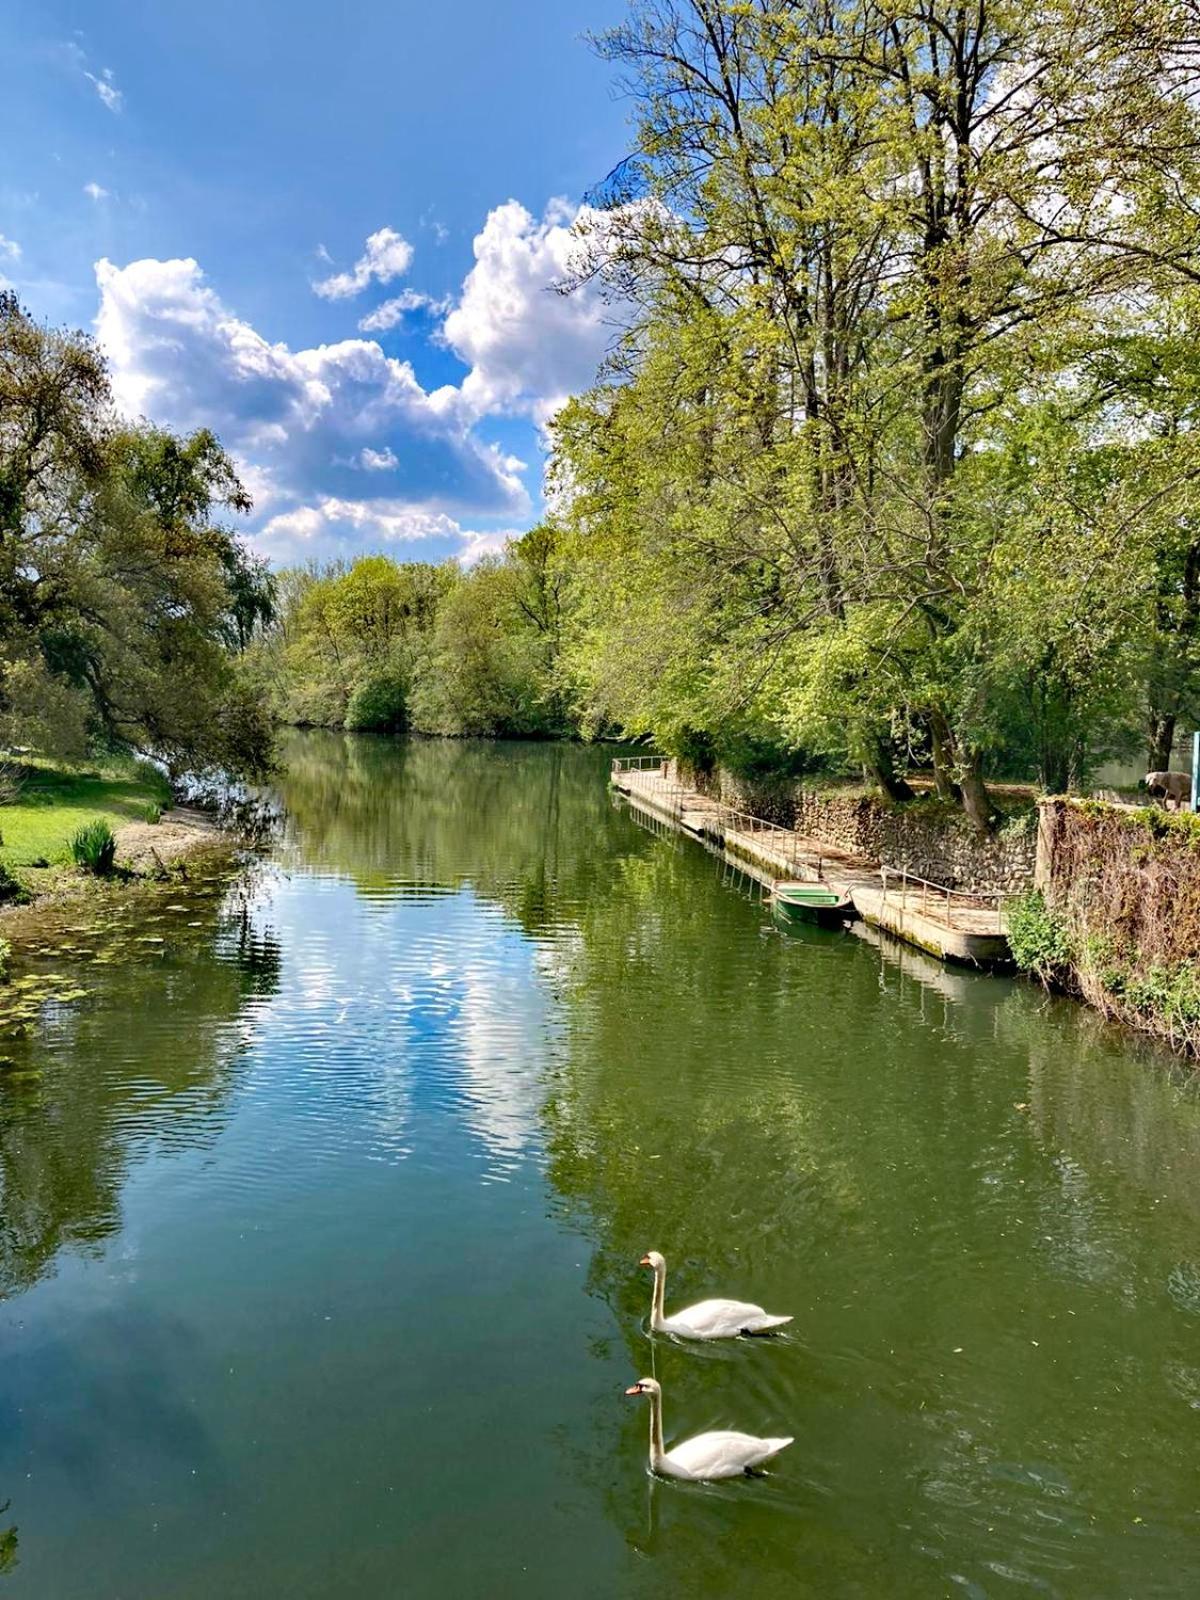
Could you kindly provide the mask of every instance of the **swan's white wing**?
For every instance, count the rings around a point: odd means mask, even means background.
[[[765,1462],[792,1443],[792,1438],[761,1438],[734,1431],[721,1430],[702,1434],[675,1446],[664,1454],[661,1470],[671,1475],[696,1481],[735,1477]]]
[[[664,1318],[664,1330],[685,1338],[705,1339],[735,1337],[744,1332],[759,1332],[788,1323],[792,1318],[769,1315],[761,1306],[729,1299],[708,1299]]]

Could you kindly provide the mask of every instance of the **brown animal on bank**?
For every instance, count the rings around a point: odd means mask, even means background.
[[[1184,803],[1190,801],[1192,780],[1189,774],[1167,771],[1149,772],[1143,781],[1148,795],[1153,799],[1162,799],[1165,808],[1177,810],[1181,809]]]

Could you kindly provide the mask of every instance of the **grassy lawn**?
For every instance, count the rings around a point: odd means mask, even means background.
[[[169,805],[170,793],[165,779],[149,763],[115,760],[71,768],[35,758],[9,758],[4,764],[17,768],[23,781],[16,802],[0,804],[0,864],[18,868],[44,862],[50,865],[71,861],[70,840],[79,828],[94,820],[103,819],[114,829],[129,821],[145,820],[149,807]]]

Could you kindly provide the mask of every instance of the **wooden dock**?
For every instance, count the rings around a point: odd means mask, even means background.
[[[677,783],[663,763],[644,758],[614,760],[611,784],[634,807],[719,851],[772,892],[791,884],[821,882],[851,900],[856,916],[869,926],[884,931],[944,961],[988,968],[1009,963],[1012,957],[1001,910],[972,897],[853,856],[733,808]]]

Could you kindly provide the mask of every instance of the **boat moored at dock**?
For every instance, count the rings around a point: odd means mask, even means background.
[[[847,895],[822,882],[785,882],[774,885],[771,892],[772,909],[777,918],[785,924],[796,923],[826,927],[840,927],[857,915],[853,900]]]

